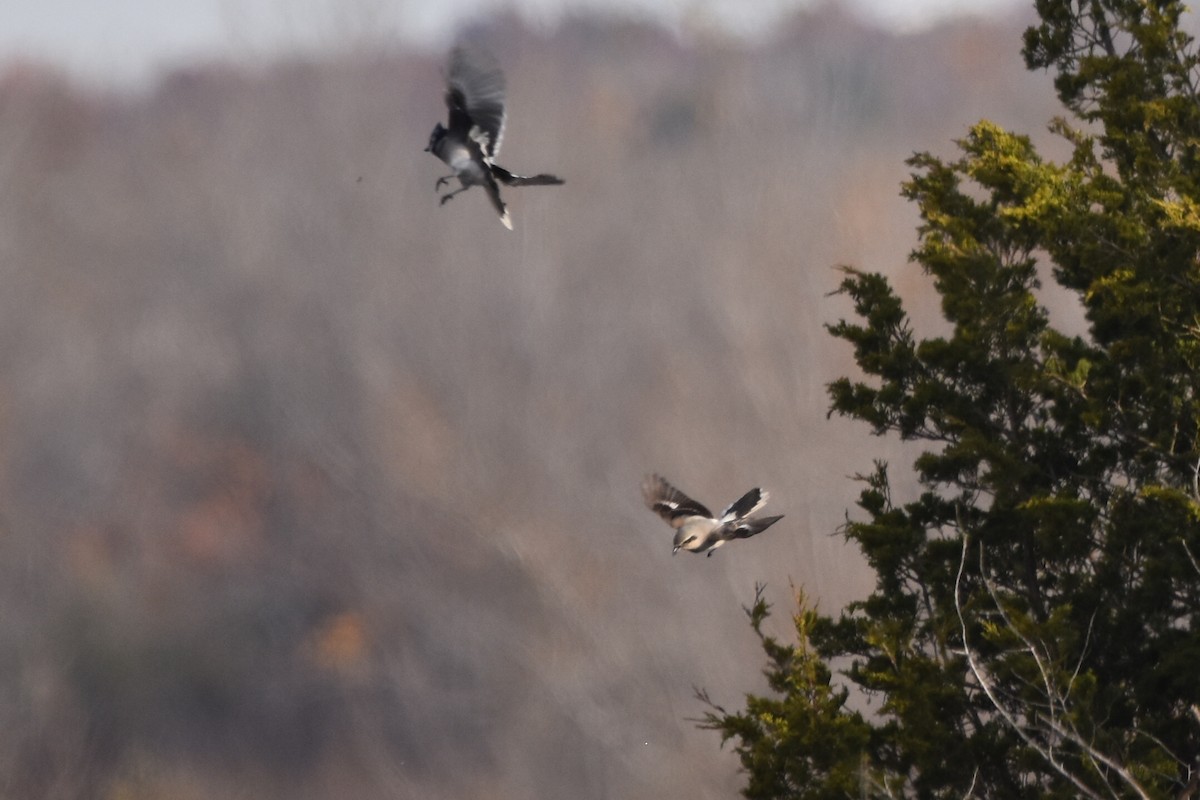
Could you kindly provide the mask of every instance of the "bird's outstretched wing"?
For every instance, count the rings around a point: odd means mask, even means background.
[[[729,506],[722,512],[721,519],[727,521],[744,518],[755,512],[767,502],[769,494],[755,487]]]
[[[674,528],[679,528],[689,519],[697,517],[712,519],[712,514],[704,505],[692,499],[674,487],[658,474],[647,475],[643,482],[642,489],[645,502],[648,508],[655,512]]]
[[[506,85],[503,73],[491,55],[479,49],[458,47],[451,54],[445,100],[449,111],[449,127],[451,131],[464,135],[475,141],[487,158],[494,158],[499,151],[506,123],[505,102]]]

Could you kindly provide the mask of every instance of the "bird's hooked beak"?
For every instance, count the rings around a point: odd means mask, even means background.
[[[675,545],[672,550],[672,555],[675,555],[678,551],[680,549],[680,545]]]

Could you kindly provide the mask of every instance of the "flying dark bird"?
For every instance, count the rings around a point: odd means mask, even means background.
[[[657,474],[646,476],[642,486],[643,494],[647,507],[658,514],[675,529],[673,554],[682,549],[697,553],[704,552],[710,557],[715,549],[731,539],[748,538],[763,531],[779,520],[782,516],[751,518],[751,514],[760,509],[768,499],[768,493],[756,487],[745,494],[716,517],[704,506],[686,495]]]
[[[504,226],[512,231],[512,224],[505,204],[500,195],[497,181],[509,186],[548,185],[563,184],[563,180],[551,174],[528,176],[517,175],[493,163],[502,143],[506,119],[505,104],[506,83],[503,73],[490,56],[480,51],[458,47],[451,53],[445,101],[449,111],[448,127],[438,123],[432,131],[426,151],[434,154],[453,170],[453,174],[439,178],[434,188],[439,188],[453,178],[457,178],[462,187],[441,197],[441,204],[472,186],[484,186]]]

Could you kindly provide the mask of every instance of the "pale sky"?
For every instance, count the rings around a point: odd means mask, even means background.
[[[697,26],[733,28],[738,35],[760,35],[782,14],[819,0],[2,0],[4,10],[0,33],[0,68],[14,61],[31,60],[56,64],[79,78],[98,83],[134,83],[150,79],[157,71],[192,61],[226,57],[255,58],[289,50],[320,48],[364,40],[442,46],[453,36],[456,26],[496,10],[516,8],[534,23],[552,25],[570,10],[597,9],[656,19],[679,31]],[[845,0],[849,5],[880,24],[902,30],[920,29],[953,14],[994,14],[1018,7],[1033,0]]]

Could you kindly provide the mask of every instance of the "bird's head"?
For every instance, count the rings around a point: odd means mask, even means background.
[[[697,538],[694,534],[688,535],[681,530],[676,533],[673,545],[672,555],[676,554],[681,549],[692,549],[688,546],[693,543]]]
[[[425,148],[425,152],[433,152],[435,147],[445,136],[448,130],[439,121],[435,126],[431,133],[427,147]]]

